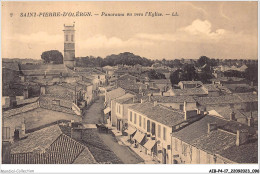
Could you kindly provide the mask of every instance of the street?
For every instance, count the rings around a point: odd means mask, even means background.
[[[100,133],[97,131],[100,138],[103,140],[104,144],[108,146],[116,155],[118,157],[122,160],[124,164],[137,164],[143,162],[143,159],[140,157],[128,147],[123,145],[118,144],[118,143],[115,137],[113,137],[111,133],[108,134],[104,133]],[[102,119],[103,114],[101,113],[102,111],[104,100],[103,96],[102,98],[101,96],[99,99],[95,101],[85,113],[82,120],[83,124],[98,124],[103,122],[103,117]]]

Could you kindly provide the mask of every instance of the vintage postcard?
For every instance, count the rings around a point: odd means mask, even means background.
[[[85,172],[89,166],[94,167],[88,171],[108,172],[108,164],[144,164],[133,167],[125,165],[118,165],[118,172],[172,172],[235,173],[259,173],[258,160],[258,1],[252,1],[150,1],[131,2],[125,1],[102,2],[86,1],[65,1],[61,2],[41,1],[2,1],[1,6],[1,76],[2,80],[1,111],[2,140],[1,147],[1,173],[15,173],[60,172]],[[28,164],[26,168],[11,168],[16,164]],[[227,164],[252,164],[240,168],[236,165],[231,166]],[[33,164],[44,164],[38,169]],[[44,166],[49,164],[65,164],[61,165]],[[170,164],[164,167],[155,164]],[[138,167],[143,167],[143,170],[138,171]]]

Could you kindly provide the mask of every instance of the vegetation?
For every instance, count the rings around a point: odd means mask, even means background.
[[[97,57],[96,58],[92,56],[81,57],[76,59],[76,64],[77,66],[88,67],[103,67],[108,65],[111,66],[115,66],[120,64],[133,66],[138,64],[144,66],[150,66],[154,63],[152,60],[135,55],[134,54],[129,52],[124,52],[126,53],[121,53],[117,55],[113,54],[106,57],[105,58]]]
[[[245,71],[245,78],[250,81],[254,82],[254,84],[258,84],[258,65],[248,65],[248,67]]]
[[[161,73],[154,70],[151,70],[147,72],[148,74],[149,79],[166,79],[165,75]]]
[[[51,51],[46,51],[42,53],[41,58],[42,59],[44,60],[44,63],[51,63],[51,62],[55,64],[62,64],[63,62],[63,57],[62,53],[57,50],[49,50]]]

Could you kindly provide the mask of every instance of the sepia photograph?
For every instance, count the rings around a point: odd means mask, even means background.
[[[106,167],[112,167],[109,172],[175,172],[182,166],[181,172],[192,173],[200,172],[209,173],[259,173],[258,156],[258,1],[86,1],[1,1],[1,76],[2,80],[1,109],[2,142],[1,147],[1,173],[21,173],[54,172],[63,173],[69,172],[78,173],[96,171],[107,173]],[[135,164],[128,166],[114,164]],[[92,165],[93,169],[85,170]],[[138,167],[144,168],[138,171]]]

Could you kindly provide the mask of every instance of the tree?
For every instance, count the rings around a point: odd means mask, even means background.
[[[245,71],[245,78],[250,81],[254,82],[256,85],[258,82],[258,65],[248,65],[248,67]]]
[[[181,75],[182,71],[183,70],[179,69],[170,74],[170,80],[172,84],[173,85],[178,84],[181,80]]]
[[[41,58],[42,59],[43,59],[45,63],[48,63],[53,62],[55,64],[62,64],[63,62],[63,57],[62,53],[57,50],[49,50],[51,51],[46,51],[42,53]]]
[[[172,85],[178,84],[181,81],[185,81],[198,80],[199,78],[198,74],[197,74],[195,69],[193,65],[187,64],[185,64],[182,69],[179,69],[170,74],[170,78]]]
[[[148,72],[148,77],[151,79],[166,79],[165,75],[159,72],[154,71],[156,70],[151,70],[149,71]]]

